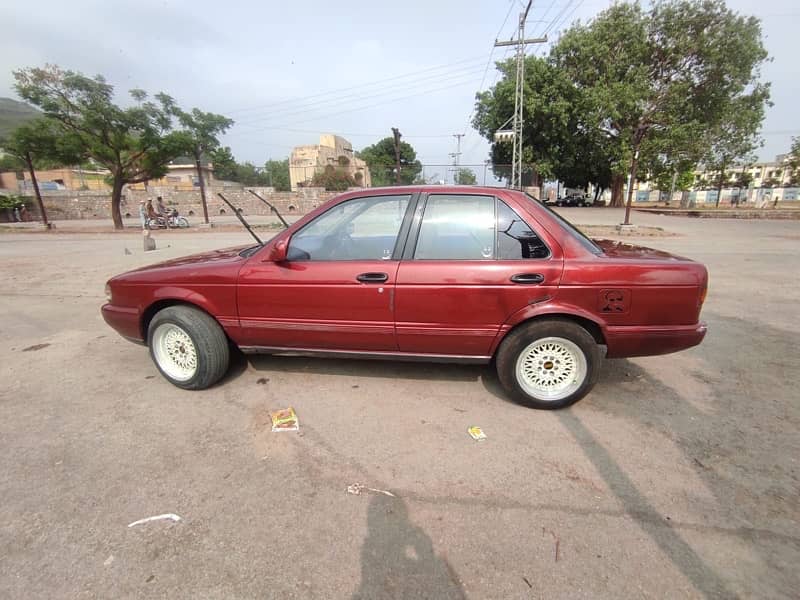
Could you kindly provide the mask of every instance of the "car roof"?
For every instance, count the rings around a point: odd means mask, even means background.
[[[517,191],[504,187],[461,185],[441,185],[427,184],[423,185],[391,186],[363,188],[346,192],[341,196],[372,195],[385,195],[409,193],[436,193],[440,194],[457,193],[461,194],[466,193],[486,194],[495,195],[499,192],[512,192]]]

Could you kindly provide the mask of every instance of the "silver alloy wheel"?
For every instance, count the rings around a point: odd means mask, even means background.
[[[158,365],[165,374],[172,379],[182,382],[190,380],[195,374],[197,370],[197,351],[191,338],[185,330],[172,323],[163,323],[157,327],[152,336],[153,355]]]
[[[550,401],[560,401],[573,393],[583,384],[588,372],[586,358],[582,350],[570,340],[558,337],[547,337],[536,340],[521,351],[516,361],[515,374],[520,387],[529,395],[539,400]]]

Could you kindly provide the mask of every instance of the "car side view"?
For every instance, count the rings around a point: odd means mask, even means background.
[[[412,186],[360,190],[340,195],[300,219],[267,243],[200,254],[139,269],[113,277],[107,284],[108,303],[101,308],[105,321],[126,338],[147,345],[159,372],[174,385],[186,389],[205,389],[219,380],[228,369],[231,345],[246,353],[291,354],[442,362],[495,363],[500,382],[512,398],[531,407],[547,409],[566,407],[586,395],[596,383],[603,358],[667,354],[700,344],[707,327],[698,320],[709,280],[704,265],[665,252],[607,240],[590,240],[552,210],[520,191],[485,187]]]

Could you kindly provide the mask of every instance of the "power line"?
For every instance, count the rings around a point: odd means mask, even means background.
[[[316,121],[341,114],[372,108],[380,105],[393,103],[411,98],[429,94],[469,84],[473,84],[478,81],[473,79],[437,88],[430,88],[420,92],[404,96],[397,97],[372,104],[363,106],[359,106],[344,110],[322,115],[302,121],[295,122],[299,124]],[[274,124],[269,124],[264,127],[245,132],[246,133],[254,133],[268,130],[272,128]],[[234,132],[227,135],[236,135]]]
[[[579,7],[583,4],[584,0],[579,0],[572,10],[563,17],[561,19],[558,23],[558,25],[555,25],[555,21],[560,17],[557,15],[552,25],[545,30],[545,34],[549,32],[551,29],[556,29],[562,25],[566,20],[572,16]],[[571,0],[565,7],[562,11],[562,13],[567,10],[567,9],[573,0]]]
[[[446,76],[437,75],[429,76],[407,84],[396,84],[370,94],[354,93],[336,98],[323,99],[305,104],[272,111],[268,114],[239,121],[239,125],[247,125],[275,118],[282,118],[300,113],[305,113],[316,108],[328,109],[336,106],[349,104],[354,101],[385,96],[409,89],[429,86],[433,83],[439,83],[477,75],[478,71],[474,67],[466,70],[459,70]]]
[[[298,129],[294,128],[274,127],[265,127],[259,131],[278,131],[294,133],[302,133],[319,134],[319,130]],[[413,138],[417,139],[426,138],[448,138],[452,137],[452,134],[427,134],[421,135],[407,134],[403,134],[403,138]],[[381,136],[385,137],[385,132],[375,133],[337,132],[342,136],[355,137],[376,137]],[[244,132],[239,132],[241,136],[247,133],[256,133],[251,131]]]
[[[494,52],[496,46],[493,44],[490,51],[478,91],[478,93],[482,92],[489,66],[491,63]],[[503,21],[495,37],[496,42],[504,28],[513,9],[514,5],[512,0],[509,4],[509,8]],[[469,128],[472,117],[474,114],[475,110],[474,105],[467,119],[464,130],[464,135],[466,135]]]
[[[361,84],[330,90],[307,96],[301,96],[251,107],[246,108],[234,109],[226,111],[229,115],[244,112],[255,111],[286,104],[293,103],[319,97],[327,97],[340,92],[351,92],[356,89],[376,86],[383,83],[411,77],[413,78],[422,73],[446,69],[450,69],[454,66],[469,63],[482,63],[483,59],[483,55],[426,68],[379,80],[375,80]]]

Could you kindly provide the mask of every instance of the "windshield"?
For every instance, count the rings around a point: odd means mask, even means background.
[[[591,252],[598,255],[603,253],[600,247],[596,245],[593,241],[568,221],[545,204],[526,192],[525,195],[554,217],[566,232],[577,241],[586,249]]]

